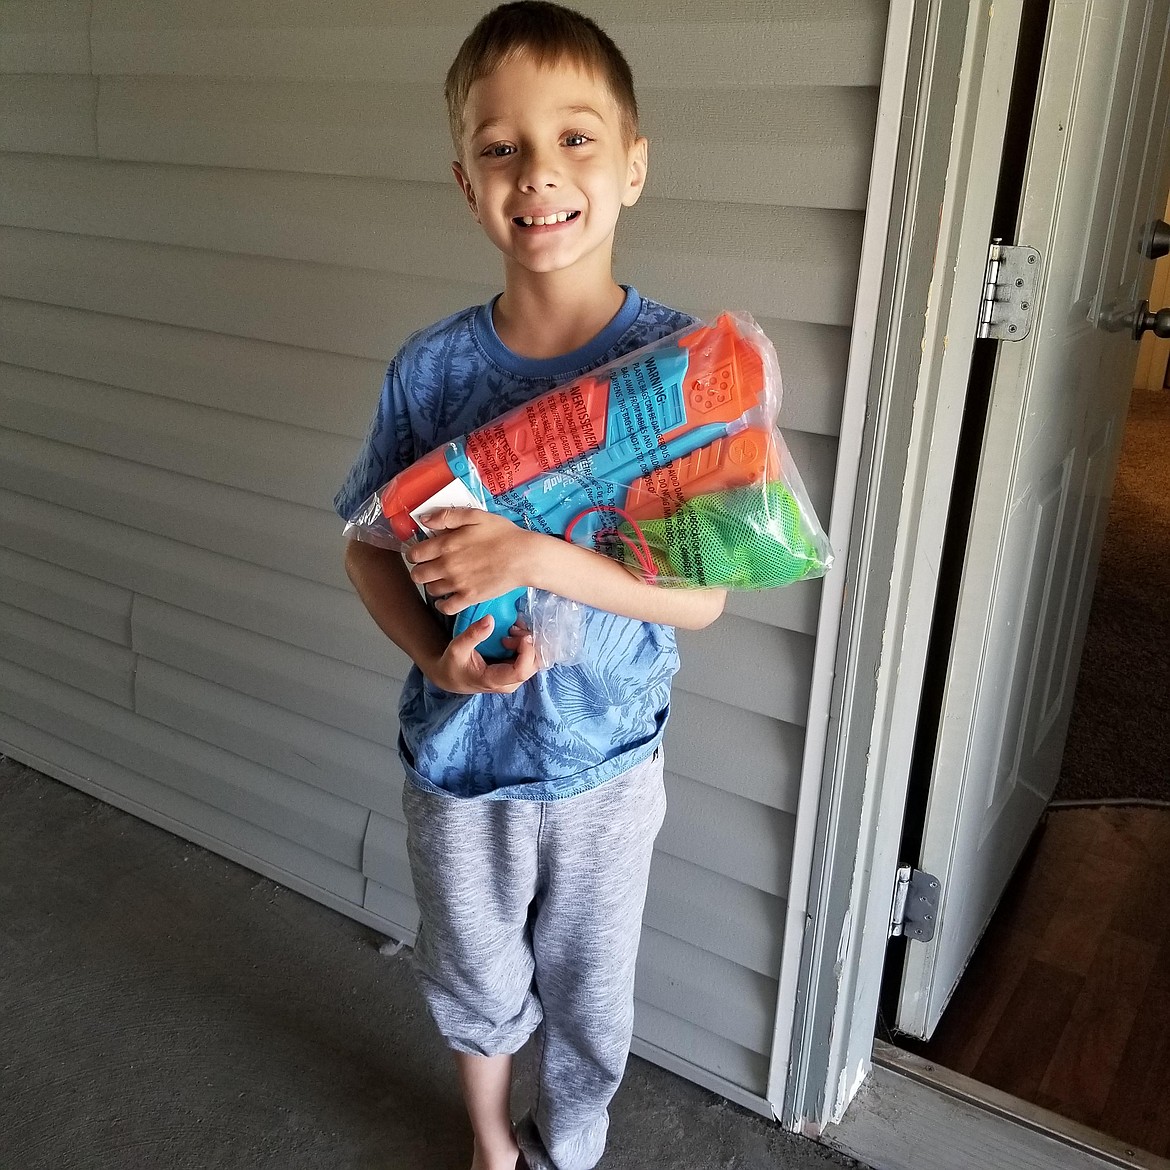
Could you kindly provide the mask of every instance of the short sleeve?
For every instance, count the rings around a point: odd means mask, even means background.
[[[414,446],[409,412],[397,358],[388,366],[379,398],[360,450],[333,502],[337,513],[345,520],[350,520],[371,494],[414,460]]]

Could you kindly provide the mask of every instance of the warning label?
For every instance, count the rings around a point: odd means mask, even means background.
[[[562,390],[546,393],[494,423],[473,432],[467,439],[466,450],[490,493],[499,495],[600,446],[605,424],[605,388],[592,381],[579,381]]]

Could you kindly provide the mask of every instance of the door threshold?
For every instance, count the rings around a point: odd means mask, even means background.
[[[875,1040],[872,1070],[839,1124],[826,1126],[819,1140],[879,1170],[985,1170],[989,1167],[1010,1167],[1021,1170],[1170,1170],[1170,1161],[1147,1152],[883,1042]]]

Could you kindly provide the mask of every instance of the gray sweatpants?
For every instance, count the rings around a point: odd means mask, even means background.
[[[552,802],[451,797],[422,791],[408,781],[402,799],[408,827],[408,850],[421,919],[415,951],[415,970],[433,1020],[452,1049],[489,1056],[517,1051],[542,1021],[536,1102],[517,1128],[521,1147],[532,1170],[591,1170],[602,1157],[608,1126],[608,1106],[623,1076],[632,1035],[634,972],[653,844],[666,811],[661,750],[650,759],[583,794]]]

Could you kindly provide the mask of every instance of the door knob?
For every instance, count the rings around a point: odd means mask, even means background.
[[[1152,331],[1158,338],[1170,338],[1170,307],[1163,308],[1155,313],[1150,311],[1148,301],[1143,300],[1137,310],[1120,318],[1117,324],[1131,329],[1134,339],[1139,339],[1147,331]]]
[[[1149,225],[1149,236],[1146,242],[1144,250],[1147,257],[1154,260],[1170,254],[1170,224],[1158,218]]]

